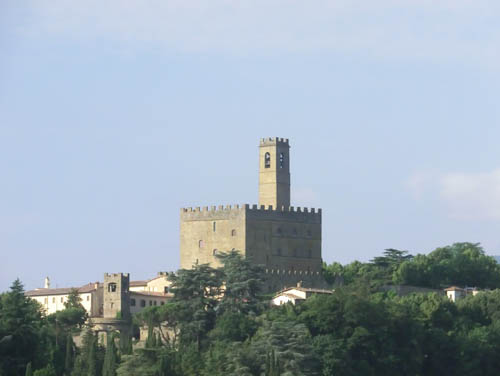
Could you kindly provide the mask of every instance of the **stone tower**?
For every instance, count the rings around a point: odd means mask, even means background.
[[[281,138],[266,138],[260,140],[259,155],[259,205],[226,205],[182,208],[180,214],[180,248],[181,268],[189,269],[196,264],[208,263],[216,267],[221,265],[216,255],[220,252],[238,251],[253,263],[264,266],[266,273],[266,284],[268,291],[276,291],[287,286],[295,286],[299,280],[310,286],[322,286],[324,282],[322,275],[322,260],[321,239],[322,209],[294,207],[290,205],[289,140]]]
[[[104,318],[117,318],[118,312],[123,320],[128,320],[130,317],[130,304],[129,281],[129,273],[114,273],[112,274],[104,273],[104,290],[103,294],[104,310],[103,309]]]
[[[259,205],[267,207],[271,206],[275,209],[280,209],[283,207],[289,208],[290,204],[290,178],[289,143],[288,139],[277,138],[264,138],[260,140],[259,155]]]

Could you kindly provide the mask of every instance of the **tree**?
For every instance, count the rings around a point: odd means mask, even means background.
[[[169,278],[172,282],[171,290],[174,294],[173,302],[176,303],[176,308],[178,312],[181,340],[185,345],[195,341],[198,350],[201,350],[201,341],[213,327],[215,322],[215,308],[218,302],[217,298],[221,296],[221,273],[219,270],[212,268],[207,264],[196,265],[191,269],[180,269],[177,274],[170,274]]]
[[[107,333],[107,343],[102,372],[102,376],[116,376],[117,361],[117,357],[115,343],[112,333]]]
[[[33,363],[29,362],[26,368],[25,375],[26,376],[33,376],[32,365],[32,364]]]
[[[218,308],[219,312],[222,313],[229,311],[237,313],[250,313],[258,314],[262,309],[262,300],[259,295],[262,290],[262,282],[265,276],[263,267],[254,265],[250,260],[243,258],[240,252],[233,250],[227,253],[222,252],[215,256],[224,264],[221,270],[224,289],[222,298]]]
[[[74,357],[74,345],[73,340],[71,334],[67,334],[66,347],[65,361],[64,370],[64,374],[67,376],[71,375],[72,369],[73,371]]]
[[[39,304],[35,301],[25,296],[23,286],[19,279],[16,279],[12,285],[9,292],[2,294],[0,301],[0,369],[6,375],[20,375],[24,374],[26,365],[35,358],[38,347],[38,334],[43,321],[42,318]]]

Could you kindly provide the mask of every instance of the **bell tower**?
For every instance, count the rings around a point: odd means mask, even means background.
[[[263,205],[267,207],[272,204],[273,209],[290,206],[290,184],[289,139],[277,138],[264,138],[260,140],[259,155],[259,205]]]

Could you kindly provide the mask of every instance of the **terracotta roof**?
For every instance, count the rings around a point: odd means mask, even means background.
[[[170,298],[168,297],[173,297],[173,294],[169,293],[158,292],[148,291],[130,291],[130,294],[133,295],[153,296],[160,297],[165,297]]]
[[[448,291],[463,291],[465,290],[461,288],[456,286],[451,286],[443,290]]]
[[[129,286],[131,287],[142,286],[146,286],[148,282],[149,281],[144,280],[140,280],[138,281],[130,281]]]
[[[308,292],[322,294],[332,294],[333,292],[332,290],[320,289],[311,288],[297,287],[288,287],[290,288],[286,288],[278,292],[275,296],[277,296],[283,293],[285,293],[292,290],[296,290],[304,292]]]
[[[95,284],[102,285],[97,282],[95,283],[89,283],[83,286],[76,288],[77,287],[57,288],[39,288],[34,290],[26,291],[25,294],[27,296],[36,296],[59,295],[68,295],[74,288],[80,293],[88,293],[96,290]]]

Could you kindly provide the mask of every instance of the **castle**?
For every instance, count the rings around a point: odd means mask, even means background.
[[[267,276],[266,285],[269,293],[300,282],[313,286],[320,286],[324,283],[321,274],[322,265],[321,236],[322,210],[317,210],[290,206],[290,147],[288,138],[265,138],[260,140],[259,155],[259,205],[235,205],[189,208],[182,208],[180,215],[180,246],[181,268],[191,268],[194,264],[203,263],[219,266],[216,253],[236,250],[256,264],[264,265]]]

